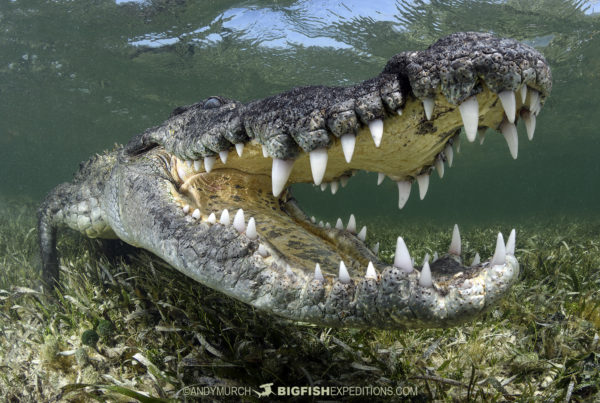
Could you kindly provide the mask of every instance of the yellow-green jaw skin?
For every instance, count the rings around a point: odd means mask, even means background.
[[[411,96],[400,110],[402,115],[390,114],[383,119],[383,133],[380,145],[376,147],[368,125],[360,127],[356,134],[355,146],[351,161],[346,163],[340,138],[332,138],[332,144],[327,149],[327,167],[321,183],[328,183],[338,180],[356,170],[379,172],[397,180],[414,180],[417,176],[435,165],[436,160],[444,150],[450,139],[454,138],[463,127],[462,119],[457,105],[450,104],[441,93],[436,96],[432,117],[428,120],[421,100]],[[241,157],[233,150],[229,152],[225,164],[218,155],[211,170],[217,172],[223,169],[235,169],[245,173],[271,176],[272,168],[272,158],[264,156],[261,145],[256,139],[245,143]],[[486,87],[482,92],[476,95],[479,106],[479,127],[498,129],[504,117],[504,111],[499,98]],[[313,183],[309,153],[301,152],[293,161],[293,167],[287,183]],[[200,163],[196,169],[185,161],[179,160],[177,167],[184,177],[197,173],[207,172],[205,165]],[[518,96],[516,100],[517,110],[528,111],[528,105]]]

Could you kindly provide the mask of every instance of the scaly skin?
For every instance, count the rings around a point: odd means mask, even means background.
[[[311,157],[328,156],[322,183],[347,179],[358,169],[380,172],[397,181],[404,192],[416,178],[422,189],[433,166],[443,164],[453,140],[459,135],[463,122],[460,110],[476,101],[474,125],[467,132],[473,136],[476,128],[500,129],[515,147],[516,132],[510,120],[524,118],[530,126],[551,89],[551,73],[543,57],[536,50],[512,40],[494,38],[487,34],[461,33],[442,39],[425,51],[400,53],[392,58],[379,76],[350,87],[304,87],[246,104],[214,96],[196,104],[176,109],[166,122],[133,138],[126,146],[83,163],[72,182],[59,185],[46,198],[39,210],[39,231],[45,283],[52,285],[58,281],[59,265],[56,250],[56,231],[65,225],[91,237],[116,238],[151,251],[194,280],[261,309],[295,320],[330,326],[396,328],[452,326],[475,317],[502,296],[518,276],[519,266],[514,254],[514,236],[506,246],[500,236],[493,260],[466,267],[461,262],[460,247],[454,242],[449,253],[415,270],[400,245],[394,266],[384,265],[351,226],[347,230],[316,225],[303,214],[286,186],[296,182],[312,182]],[[342,150],[342,137],[355,139],[354,153],[349,163]],[[224,217],[217,221],[223,209],[233,212],[243,209],[245,215],[232,224]],[[428,118],[422,104],[435,104]],[[375,145],[370,133],[382,135],[380,144]],[[247,218],[254,217],[256,232]],[[374,266],[364,274],[369,261]],[[281,167],[292,169],[288,176]]]

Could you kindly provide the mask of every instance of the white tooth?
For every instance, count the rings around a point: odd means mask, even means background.
[[[532,113],[536,113],[537,115],[537,108],[539,104],[539,92],[535,90],[531,89],[529,89],[529,109]]]
[[[448,164],[449,167],[452,167],[454,152],[452,146],[449,144],[447,144],[444,150],[444,153],[446,157]]]
[[[200,213],[199,209],[195,209],[192,214],[192,217],[197,220],[198,219],[201,217],[201,211]]]
[[[348,232],[355,234],[356,234],[356,223],[355,216],[352,214],[351,214],[346,228]]]
[[[422,268],[419,279],[419,285],[423,287],[432,287],[432,279],[430,267],[428,262],[426,260]]]
[[[233,226],[238,232],[243,233],[246,229],[244,214],[243,209],[238,209],[234,218],[233,222]]]
[[[214,156],[204,157],[204,164],[206,172],[209,173],[211,172],[213,168],[216,161],[216,157]]]
[[[331,229],[331,224],[328,222],[326,222],[325,227],[327,229]]]
[[[369,262],[368,265],[365,276],[366,279],[372,279],[377,280],[377,274],[372,262]]]
[[[443,160],[439,154],[435,161],[435,167],[438,174],[440,178],[443,178],[444,174],[444,169],[445,169]]]
[[[377,185],[379,186],[383,182],[385,178],[385,174],[380,172],[381,173],[378,173]]]
[[[505,245],[502,234],[500,233],[499,233],[497,238],[497,242],[494,254],[490,264],[491,268],[492,267],[496,265],[504,265],[505,263],[506,251]]]
[[[517,159],[518,151],[518,139],[516,126],[512,123],[504,121],[500,127],[501,131],[505,138],[507,142],[511,156],[515,159]]]
[[[380,119],[376,119],[368,123],[369,128],[376,147],[379,148],[382,140],[384,125],[383,120]]]
[[[380,244],[378,241],[373,247],[372,249],[373,253],[377,256],[379,251]]]
[[[426,253],[423,260],[423,264],[427,263],[426,262],[430,261],[430,254],[428,253]]]
[[[189,212],[190,208],[190,206],[189,205],[185,205],[183,208],[183,211],[186,215]]]
[[[346,284],[350,283],[350,276],[348,271],[343,261],[340,261],[339,274],[339,279],[342,283]]]
[[[351,177],[346,176],[342,176],[340,179],[340,184],[342,188],[346,187],[350,178]]]
[[[230,224],[230,220],[229,213],[227,209],[224,209],[220,217],[220,221],[219,222],[223,225],[228,225]]]
[[[321,221],[319,221],[318,226],[322,228],[324,227],[324,223],[321,219]]]
[[[356,136],[353,134],[345,134],[340,137],[340,139],[344,156],[347,163],[350,163],[354,152],[356,140]]]
[[[208,222],[212,224],[215,224],[216,222],[216,217],[214,213],[211,213],[207,219],[207,223]]]
[[[528,139],[531,140],[533,139],[536,125],[536,116],[535,114],[528,111],[523,110],[521,113],[522,118],[523,118],[526,129]]]
[[[327,187],[328,183],[321,183],[320,187],[321,191],[325,191]]]
[[[480,260],[480,256],[477,252],[471,264],[471,267],[475,266],[480,264],[481,258]]]
[[[402,237],[398,237],[397,242],[394,261],[394,266],[406,272],[413,272],[413,266],[409,252],[407,247]]]
[[[187,167],[191,169],[192,167],[192,161],[190,160],[186,160],[185,163]]]
[[[424,173],[426,174],[418,175],[417,178],[416,177],[419,187],[419,191],[420,199],[423,200],[427,192],[429,184],[429,173]]]
[[[239,157],[243,157],[242,156],[244,148],[244,143],[235,143],[235,145],[236,151]]]
[[[323,179],[326,170],[328,157],[328,152],[326,148],[320,148],[314,150],[309,153],[309,156],[312,174],[315,185],[320,185]]]
[[[262,257],[266,257],[270,254],[269,253],[265,246],[261,244],[260,243],[258,250],[259,255],[261,255]]]
[[[251,217],[248,222],[248,224],[246,230],[246,235],[249,239],[253,240],[257,239],[257,232],[256,228],[255,219]]]
[[[538,92],[536,92],[537,96],[535,96],[532,103],[531,110],[535,115],[538,115],[540,111],[541,107],[541,99]]]
[[[264,145],[262,145],[262,153],[264,158],[266,158],[270,155],[268,155],[267,147]]]
[[[458,256],[462,255],[461,254],[461,239],[458,226],[455,224],[453,231],[451,243],[449,249],[449,253]]]
[[[341,218],[338,218],[336,222],[335,228],[339,230],[343,230],[344,228],[343,222],[342,222]]]
[[[331,184],[331,192],[334,196],[336,194],[339,188],[339,182],[337,181],[332,181]]]
[[[534,112],[536,116],[540,113],[541,109],[541,99],[538,95],[538,97],[534,105]]]
[[[405,205],[408,199],[409,199],[411,188],[411,182],[409,181],[398,181],[397,183],[399,195],[399,201],[398,205],[399,209],[402,209]]]
[[[273,159],[272,172],[272,191],[274,196],[278,197],[284,188],[288,180],[292,170],[295,160],[285,160],[277,158]]]
[[[186,173],[185,168],[184,170],[183,164],[177,164],[177,173],[179,177],[182,181],[185,181],[187,176]]]
[[[313,224],[317,221],[316,220],[314,216],[310,216],[312,217],[310,219]]]
[[[515,252],[516,233],[515,229],[512,229],[506,244],[506,254],[509,255],[514,256]]]
[[[471,96],[464,101],[459,105],[459,109],[462,119],[466,135],[469,142],[473,142],[475,140],[478,126],[478,120],[479,110],[478,101],[476,96]]]
[[[360,240],[364,242],[366,239],[367,229],[366,225],[365,227],[364,225],[360,231],[357,236]]]
[[[314,275],[314,279],[318,281],[323,282],[325,281],[324,277],[321,271],[319,263],[316,263],[315,268]]]
[[[481,129],[477,131],[480,139],[480,145],[482,145],[484,143],[486,131],[485,129]]]
[[[202,167],[202,161],[200,160],[195,160],[193,164],[193,168],[195,172],[199,172]]]
[[[432,114],[433,114],[434,104],[434,99],[429,97],[422,100],[423,104],[423,105],[425,112],[425,113],[427,120],[431,120]]]
[[[437,261],[439,257],[437,252],[434,252],[432,262],[436,262]]]
[[[455,147],[456,145],[456,153],[460,153],[461,147],[461,138],[460,136],[456,136],[454,142]]]
[[[403,110],[400,108],[399,107],[396,111],[399,116],[402,116]]]
[[[526,99],[527,95],[527,85],[523,83],[520,90],[521,99],[523,104],[525,104]]]
[[[219,154],[221,160],[223,164],[226,164],[228,156],[229,151],[227,150],[223,150],[225,151],[220,151]]]
[[[504,110],[509,122],[514,123],[516,115],[516,102],[515,95],[514,91],[507,90],[499,93],[498,96],[499,97]]]

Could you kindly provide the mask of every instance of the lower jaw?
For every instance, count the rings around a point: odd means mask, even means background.
[[[312,223],[298,207],[287,189],[279,199],[272,196],[269,176],[252,175],[229,169],[210,174],[200,173],[190,177],[172,193],[175,202],[196,221],[209,222],[230,225],[250,239],[248,228],[239,229],[229,215],[223,223],[225,212],[237,215],[243,209],[242,223],[250,222],[249,217],[254,217],[260,248],[252,254],[252,259],[263,258],[262,274],[273,281],[263,284],[268,288],[276,287],[277,292],[264,294],[259,300],[250,298],[246,301],[284,316],[330,326],[435,327],[457,325],[457,320],[466,320],[479,313],[510,286],[518,274],[518,264],[514,258],[514,233],[505,248],[503,239],[499,234],[493,260],[464,267],[460,258],[460,246],[450,246],[452,252],[421,266],[416,265],[398,239],[393,266],[383,264],[361,241],[353,228],[326,228]],[[383,308],[374,308],[369,305],[354,318],[343,319],[347,308],[353,307],[355,297]],[[238,297],[248,290],[235,288],[237,283],[217,284],[225,293]],[[299,299],[306,287],[316,287],[320,293],[307,295],[311,300]],[[460,237],[456,228],[457,245],[460,245]],[[306,307],[315,305],[314,297],[320,302],[311,309]],[[388,316],[393,314],[399,317],[391,321]],[[500,259],[495,258],[501,248]],[[505,256],[509,249],[511,256]]]

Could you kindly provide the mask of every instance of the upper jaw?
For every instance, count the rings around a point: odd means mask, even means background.
[[[256,144],[265,150],[265,154],[273,159],[291,160],[315,150],[330,147],[344,135],[357,133],[367,128],[379,133],[376,122],[403,110],[409,97],[424,102],[427,120],[431,120],[433,102],[457,106],[486,89],[495,94],[515,92],[530,89],[537,100],[528,104],[526,109],[536,114],[551,90],[551,73],[543,56],[534,49],[513,40],[495,38],[489,34],[461,33],[444,38],[424,51],[400,53],[392,58],[379,76],[350,87],[306,87],[293,90],[244,105],[235,101],[215,97],[181,109],[164,124],[134,138],[126,148],[127,153],[132,154],[158,143],[182,160],[200,160],[216,157],[241,145]]]
[[[452,142],[456,140],[464,126],[468,141],[474,141],[478,133],[487,128],[499,129],[506,138],[512,157],[517,158],[518,144],[515,122],[522,117],[525,121],[528,137],[532,138],[535,127],[535,119],[541,108],[539,92],[525,85],[518,92],[504,91],[497,95],[482,82],[480,92],[470,97],[458,106],[449,102],[442,93],[438,92],[435,98],[420,100],[411,95],[402,103],[401,113],[388,114],[382,119],[376,119],[357,129],[356,133],[347,133],[339,137],[331,136],[329,146],[315,149],[307,153],[302,151],[293,159],[270,158],[268,149],[256,139],[235,146],[235,152],[221,151],[218,156],[207,157],[202,160],[177,160],[178,171],[183,179],[190,175],[214,170],[235,169],[249,174],[270,176],[272,183],[272,194],[278,197],[290,183],[311,182],[322,187],[331,182],[333,191],[343,182],[361,169],[379,173],[381,178],[386,176],[397,182],[400,190],[399,207],[403,206],[409,195],[410,183],[418,182],[421,200],[426,193],[429,176],[435,168],[442,177],[446,161],[451,167],[453,155]]]
[[[469,141],[474,141],[478,131],[487,128],[500,129],[507,140],[511,154],[515,159],[518,151],[518,140],[514,123],[522,117],[525,121],[529,139],[534,135],[536,116],[551,88],[551,74],[543,56],[533,49],[516,41],[496,38],[488,34],[460,33],[442,39],[425,51],[401,53],[393,57],[379,76],[351,87],[304,87],[244,105],[238,102],[216,97],[177,110],[167,122],[135,138],[126,148],[126,153],[133,154],[158,143],[197,172],[209,172],[214,169],[230,168],[271,177],[273,194],[278,197],[290,182],[332,183],[350,176],[359,169],[377,172],[399,183],[399,207],[406,201],[408,185],[416,180],[421,186],[421,197],[426,191],[427,179],[434,167],[440,171],[445,161],[451,164],[453,150],[447,145],[459,134],[463,125]]]

